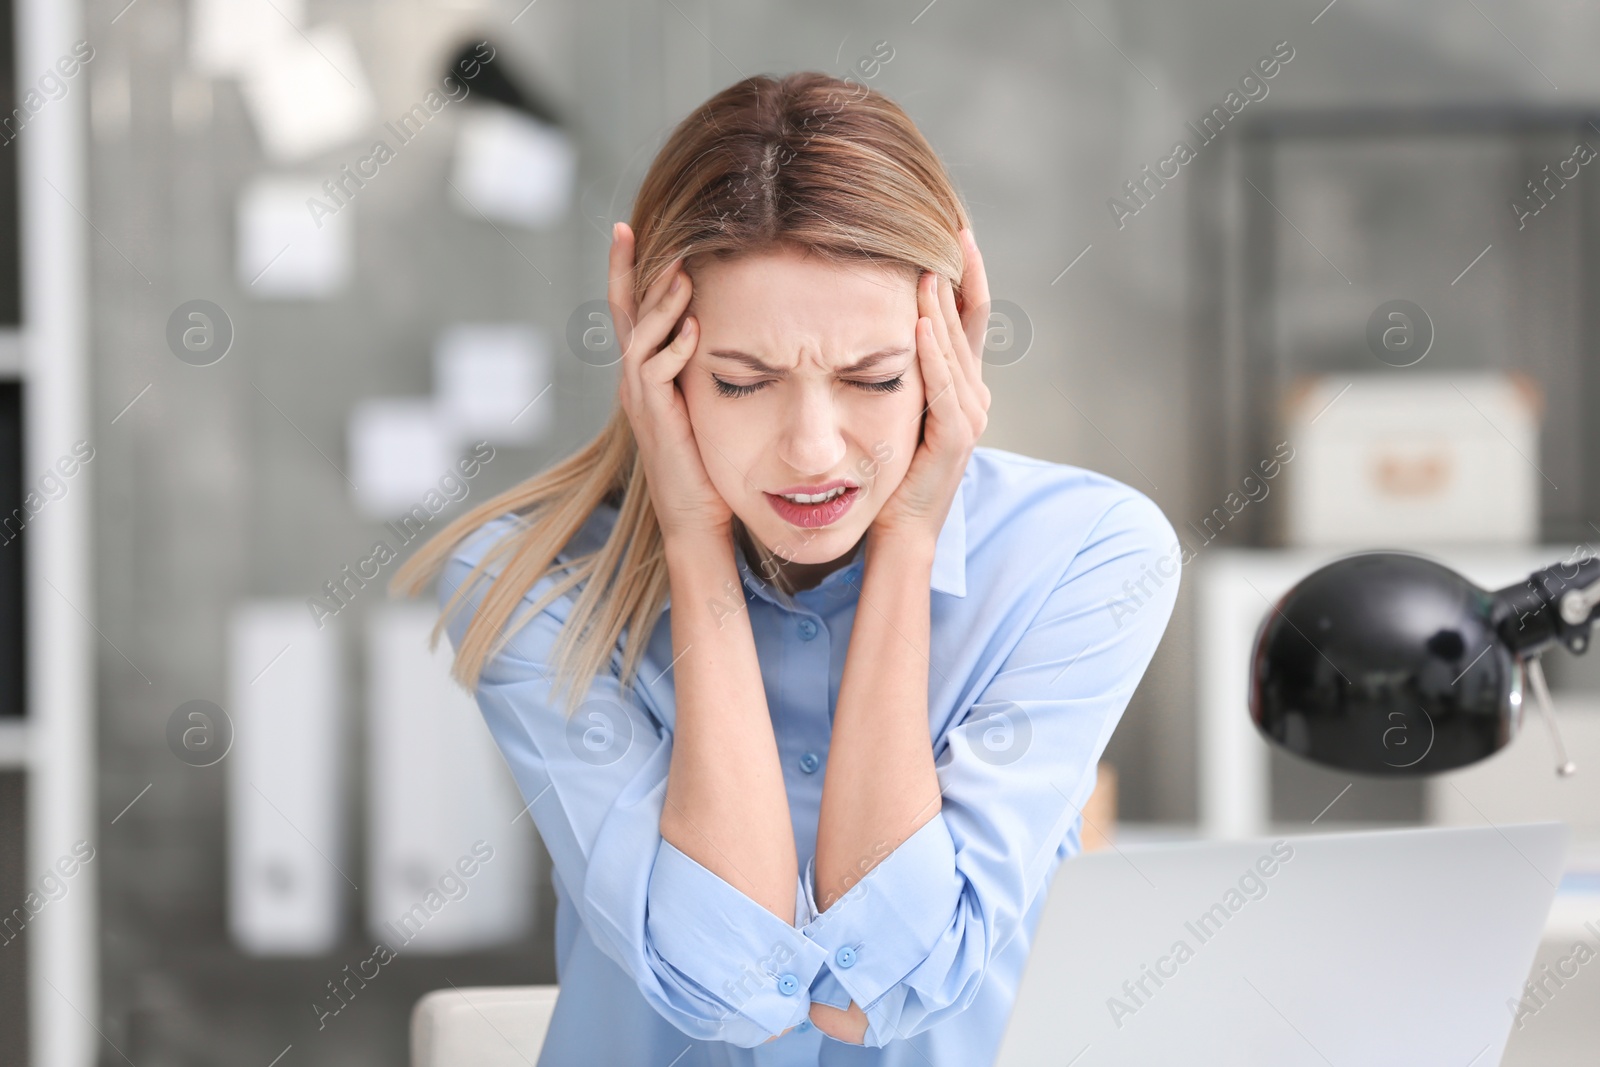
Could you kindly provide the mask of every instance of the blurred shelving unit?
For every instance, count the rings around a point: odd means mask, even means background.
[[[1559,779],[1547,727],[1526,707],[1519,738],[1491,760],[1425,781],[1376,779],[1330,771],[1278,750],[1258,735],[1247,706],[1251,647],[1274,602],[1302,577],[1338,557],[1361,550],[1416,551],[1440,560],[1486,590],[1504,587],[1600,543],[1600,364],[1593,354],[1600,343],[1600,184],[1554,172],[1580,142],[1595,143],[1596,108],[1453,106],[1264,111],[1234,131],[1192,188],[1192,308],[1202,385],[1194,397],[1196,425],[1208,428],[1194,453],[1202,509],[1219,502],[1287,437],[1306,434],[1307,421],[1294,413],[1310,382],[1322,380],[1317,403],[1359,404],[1357,383],[1432,388],[1443,394],[1469,376],[1532,383],[1537,444],[1529,447],[1526,423],[1498,425],[1462,395],[1460,423],[1421,418],[1384,439],[1408,437],[1395,454],[1459,427],[1479,434],[1469,448],[1411,449],[1421,459],[1391,479],[1401,486],[1441,476],[1474,479],[1481,522],[1453,520],[1439,537],[1411,536],[1416,510],[1342,540],[1331,527],[1361,527],[1354,514],[1383,515],[1368,505],[1319,528],[1281,498],[1221,512],[1225,534],[1174,518],[1193,558],[1197,644],[1199,835],[1211,839],[1417,824],[1476,825],[1559,819],[1573,826],[1573,847],[1535,968],[1570,951],[1580,920],[1600,913],[1600,659],[1555,650],[1544,657],[1559,722],[1579,774]],[[1576,1062],[1591,1045],[1593,997],[1575,992],[1527,1038],[1514,1033],[1506,1063]],[[1403,300],[1424,309],[1428,345],[1416,359],[1388,358],[1369,338],[1385,304]],[[1339,505],[1359,465],[1372,463],[1371,442],[1356,432],[1343,468],[1321,456],[1321,504]],[[1483,510],[1520,507],[1515,517]],[[1287,477],[1273,489],[1302,489]]]
[[[0,1041],[8,1061],[46,1067],[81,1067],[96,1060],[98,1037],[91,1023],[99,1016],[96,864],[88,863],[72,877],[69,891],[32,914],[33,889],[77,840],[97,844],[93,783],[95,663],[87,474],[78,474],[69,491],[19,514],[29,488],[75,441],[89,438],[89,392],[86,371],[88,226],[77,206],[86,203],[85,132],[86,92],[77,88],[33,112],[0,150],[0,388],[15,397],[12,440],[5,450],[3,516],[13,522],[0,566],[9,567],[0,631],[0,776],[8,779],[0,831],[10,853],[0,860],[6,878],[0,908],[17,943],[0,974]],[[0,79],[0,115],[12,116],[23,86],[54,65],[84,34],[82,7],[76,0],[25,0],[0,4],[4,77]]]
[[[1551,543],[1590,540],[1600,519],[1600,423],[1591,414],[1600,398],[1600,361],[1590,357],[1600,339],[1600,185],[1584,177],[1564,182],[1550,168],[1571,157],[1575,141],[1595,141],[1600,109],[1456,106],[1265,112],[1229,134],[1214,165],[1197,173],[1190,247],[1196,349],[1206,363],[1194,401],[1209,447],[1196,449],[1197,484],[1217,499],[1278,442],[1286,402],[1308,377],[1379,374],[1414,380],[1487,372],[1519,374],[1543,386],[1542,448],[1533,460],[1544,476],[1538,514],[1541,537]],[[1369,317],[1394,298],[1413,301],[1431,316],[1432,342],[1425,358],[1404,366],[1380,360],[1365,341]],[[1242,513],[1230,540],[1234,546],[1280,547],[1270,508]],[[1510,207],[1515,200],[1545,204],[1539,215],[1519,217]],[[1548,203],[1534,197],[1534,181],[1549,182]]]
[[[1508,585],[1600,538],[1600,424],[1590,414],[1600,402],[1600,361],[1591,357],[1600,336],[1600,184],[1553,177],[1542,200],[1533,191],[1594,127],[1596,109],[1465,105],[1263,111],[1230,134],[1192,189],[1192,303],[1197,357],[1206,365],[1193,404],[1206,439],[1194,450],[1201,515],[1173,517],[1195,554],[1199,647],[1199,801],[1202,833],[1215,837],[1262,832],[1269,822],[1313,817],[1349,780],[1266,749],[1248,718],[1245,686],[1249,645],[1271,602],[1308,571],[1350,551],[1381,549],[1421,551],[1451,563],[1482,586]],[[1485,453],[1456,450],[1457,479],[1478,477],[1483,502],[1534,499],[1516,529],[1531,531],[1525,542],[1506,543],[1484,523],[1466,522],[1433,542],[1377,527],[1358,540],[1315,547],[1318,530],[1295,541],[1282,496],[1226,513],[1225,536],[1196,527],[1304,421],[1292,414],[1308,383],[1320,379],[1342,415],[1363,390],[1338,391],[1346,383],[1429,385],[1448,396],[1471,375],[1531,382],[1537,398],[1537,448],[1517,447],[1518,434],[1460,400],[1461,426],[1477,431],[1479,449],[1500,447],[1492,477],[1519,471],[1533,491],[1509,493],[1484,470],[1463,470],[1462,459]],[[1428,797],[1420,782],[1372,780],[1344,798],[1331,818],[1413,823],[1427,818]],[[1409,300],[1427,312],[1428,349],[1413,362],[1387,358],[1369,340],[1369,325],[1384,304]],[[1566,695],[1600,686],[1595,670],[1560,653],[1547,658],[1559,709]],[[1508,208],[1518,196],[1543,207],[1535,217]]]

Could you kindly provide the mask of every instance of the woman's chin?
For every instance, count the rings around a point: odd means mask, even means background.
[[[830,562],[850,553],[867,529],[853,515],[849,521],[818,528],[802,528],[771,516],[756,524],[742,518],[747,531],[763,546],[787,562],[800,565],[812,565]]]

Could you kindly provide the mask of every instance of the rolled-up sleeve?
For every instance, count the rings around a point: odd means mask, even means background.
[[[624,693],[618,679],[619,654],[595,679],[570,720],[552,694],[556,671],[549,658],[571,602],[561,597],[521,627],[482,673],[475,697],[490,730],[512,772],[563,884],[571,888],[581,922],[598,947],[627,973],[655,1010],[689,1037],[754,1047],[804,1020],[810,1008],[809,989],[827,953],[797,928],[808,916],[805,890],[797,879],[795,923],[786,922],[662,838],[659,831],[673,737],[635,692]],[[472,561],[459,555],[447,562],[438,587],[442,607],[471,572]],[[446,622],[452,644],[458,647],[484,584],[467,596],[468,605]],[[546,577],[528,593],[530,604],[550,588]]]
[[[872,1048],[915,1035],[966,1009],[973,1002],[990,961],[1013,939],[1049,875],[1053,855],[1073,834],[1095,782],[1097,762],[1165,631],[1179,586],[1180,551],[1174,530],[1159,509],[1144,495],[1131,492],[1102,515],[1020,638],[935,751],[943,807],[823,912],[815,908],[814,865],[802,876],[810,916],[800,933],[825,950],[825,964],[811,988],[812,1000],[844,1009],[853,1000],[869,1017],[863,1044]]]

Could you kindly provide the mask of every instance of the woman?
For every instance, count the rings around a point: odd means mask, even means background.
[[[436,575],[457,671],[476,697],[555,863],[559,1000],[540,1064],[983,1064],[995,1055],[1048,884],[1060,861],[1079,852],[1080,808],[1093,789],[1096,764],[1165,627],[1177,588],[1172,527],[1143,494],[1097,473],[979,447],[990,398],[980,372],[989,290],[963,206],[936,155],[906,115],[879,93],[820,74],[748,78],[715,96],[676,127],[644,179],[629,225],[614,227],[608,296],[622,353],[618,411],[586,449],[456,520],[402,569],[395,586],[415,593]]]

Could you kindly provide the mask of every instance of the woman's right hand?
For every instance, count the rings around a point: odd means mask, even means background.
[[[664,540],[710,536],[728,538],[733,514],[706,471],[683,397],[675,380],[693,353],[698,340],[698,320],[685,315],[693,284],[679,259],[653,283],[637,307],[633,296],[635,241],[630,226],[620,222],[615,225],[609,258],[608,299],[619,347],[623,354],[619,399],[629,419],[646,472],[652,503]],[[683,322],[670,346],[664,343],[681,316]]]

